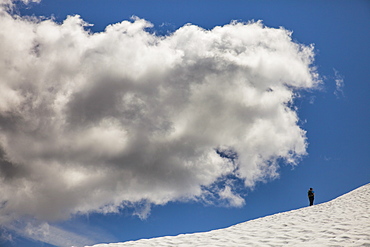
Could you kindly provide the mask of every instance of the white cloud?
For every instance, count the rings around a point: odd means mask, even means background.
[[[88,237],[81,236],[75,233],[65,230],[60,227],[55,226],[44,222],[40,222],[33,220],[28,220],[27,222],[23,221],[15,221],[7,225],[7,229],[15,233],[19,236],[23,237],[27,239],[31,239],[56,246],[64,247],[77,246],[83,246],[90,245],[96,243],[91,239],[95,239],[97,233],[95,233],[95,236],[92,235]],[[11,233],[5,233],[8,234],[4,237],[8,237],[8,239],[4,238],[3,239],[11,242],[14,241]]]
[[[102,212],[114,212],[124,205],[142,205],[141,216],[145,217],[150,211],[149,204],[162,204],[176,200],[199,200],[211,191],[210,187],[219,183],[218,198],[228,200],[232,206],[242,206],[244,199],[234,191],[226,176],[232,175],[244,181],[245,186],[253,186],[256,182],[277,177],[278,159],[295,165],[301,156],[306,154],[306,132],[300,128],[295,110],[289,107],[297,90],[316,87],[318,80],[313,63],[313,47],[301,45],[292,41],[289,30],[264,27],[261,23],[234,23],[208,30],[192,25],[185,25],[169,36],[159,37],[145,31],[152,24],[138,18],[108,26],[103,33],[90,33],[85,30],[86,23],[78,16],[70,16],[61,25],[49,20],[32,20],[11,15],[3,10],[0,15],[0,79],[1,83],[0,112],[0,196],[2,203],[0,214],[15,218],[27,215],[40,220],[55,220],[64,219],[75,213]],[[233,161],[223,155],[231,151],[236,154]]]
[[[344,79],[342,75],[340,75],[338,71],[334,69],[335,76],[334,81],[335,79],[336,88],[334,92],[334,93],[338,99],[341,95],[343,98],[344,94],[344,90],[343,92],[344,84]]]
[[[8,10],[12,10],[14,7],[14,3],[18,2],[22,2],[23,4],[38,3],[42,1],[40,0],[0,0],[0,7]]]
[[[234,194],[232,191],[230,186],[225,186],[225,187],[219,194],[221,199],[228,201],[228,204],[235,207],[239,207],[244,206],[245,202],[245,200],[239,195]]]

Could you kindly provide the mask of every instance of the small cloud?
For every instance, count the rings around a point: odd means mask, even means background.
[[[141,220],[143,220],[147,219],[150,214],[151,210],[151,204],[147,202],[143,202],[136,205],[135,208],[134,215],[138,216]]]
[[[29,220],[25,221],[21,220],[18,220],[7,226],[5,230],[1,233],[0,237],[0,241],[9,242],[14,242],[16,237],[19,236],[28,239],[30,239],[57,246],[65,247],[74,246],[82,246],[89,245],[95,243],[88,237],[82,236],[59,227],[45,222],[41,222],[36,220]],[[14,232],[14,234],[9,233],[9,231]]]
[[[230,186],[226,186],[219,194],[221,199],[226,200],[230,206],[235,207],[240,207],[244,206],[245,202],[245,201],[240,195],[233,193]]]
[[[0,246],[3,243],[14,243],[14,238],[12,234],[6,229],[4,228],[0,228]]]
[[[339,74],[339,73],[335,68],[334,70],[335,75],[334,79],[336,84],[336,88],[334,92],[334,94],[335,94],[337,98],[344,97],[344,90],[343,92],[344,84],[344,80],[343,76]]]
[[[309,103],[311,104],[315,104],[314,103],[316,99],[316,96],[311,96],[309,99]]]
[[[330,157],[324,156],[324,160],[327,161],[329,161],[333,159]]]

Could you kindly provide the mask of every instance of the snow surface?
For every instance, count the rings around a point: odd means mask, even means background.
[[[370,183],[328,202],[312,206],[260,218],[235,225],[228,228],[199,233],[162,237],[132,241],[122,243],[102,244],[94,245],[94,247],[119,247],[128,246],[132,247],[169,246],[183,247],[187,246],[191,247],[198,246],[370,246]]]

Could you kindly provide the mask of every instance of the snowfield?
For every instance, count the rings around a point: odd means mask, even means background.
[[[206,246],[303,246],[370,246],[370,184],[367,184],[335,199],[325,203],[260,218],[235,225],[228,228],[199,233],[163,237],[118,243],[93,245],[95,247],[121,247],[128,246],[132,247],[169,246],[183,247]]]

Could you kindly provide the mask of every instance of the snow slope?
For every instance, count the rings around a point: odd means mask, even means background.
[[[121,247],[128,246],[132,247],[171,246],[181,247],[208,246],[317,246],[370,246],[370,183],[328,202],[287,212],[277,214],[245,222],[223,229],[215,230],[207,232],[155,238],[151,239],[145,239],[120,243],[94,245],[94,247]]]

